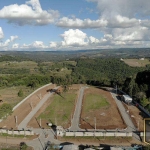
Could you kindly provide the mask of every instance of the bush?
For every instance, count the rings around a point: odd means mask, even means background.
[[[21,97],[23,96],[23,92],[21,88],[18,93],[18,96]]]
[[[1,118],[8,115],[12,113],[12,106],[9,104],[5,103],[1,105],[0,108],[0,118]]]

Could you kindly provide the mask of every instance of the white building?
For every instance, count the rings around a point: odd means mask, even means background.
[[[131,103],[132,102],[132,98],[128,95],[122,95],[123,100],[127,103]]]

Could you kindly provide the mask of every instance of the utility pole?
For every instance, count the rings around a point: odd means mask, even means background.
[[[17,116],[15,116],[15,119],[16,127],[18,127],[17,122]]]
[[[33,111],[33,107],[32,102],[31,100],[30,105]]]
[[[140,121],[139,123],[140,118],[138,118],[138,132],[139,130],[139,125]]]
[[[96,117],[94,117],[95,127],[95,132],[96,130]]]
[[[41,126],[41,117],[40,119],[40,128]]]

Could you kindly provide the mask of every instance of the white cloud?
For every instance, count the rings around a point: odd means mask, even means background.
[[[11,42],[12,42],[19,38],[18,36],[10,36],[10,38]]]
[[[144,3],[143,0],[135,0],[137,1],[129,0],[86,0],[91,2],[95,2],[97,3],[97,7],[99,11],[100,15],[104,16],[104,15],[106,16],[107,14],[108,17],[113,14],[114,15],[118,15],[118,14],[122,16],[125,16],[131,18],[135,17],[136,15],[143,16],[149,16],[150,12],[149,5],[150,7],[150,1],[148,0],[144,0]]]
[[[92,20],[88,18],[86,19],[72,18],[64,17],[60,19],[56,22],[56,25],[60,27],[71,28],[96,28],[101,28],[102,31],[104,28],[129,28],[141,26],[150,27],[150,20],[148,19],[142,20],[138,19],[142,17],[141,16],[146,18],[150,13],[149,5],[150,7],[150,2],[149,0],[145,0],[143,3],[143,0],[136,0],[136,2],[131,0],[88,0],[86,1],[98,3],[97,4],[97,8],[99,12],[99,18],[96,20]]]
[[[44,45],[44,42],[42,41],[34,41],[33,43],[29,44],[24,44],[19,48],[26,49],[31,49],[29,48],[37,49],[42,48],[40,49],[48,48],[48,46]]]
[[[19,37],[17,36],[10,36],[10,39],[8,39],[4,42],[1,41],[0,44],[0,48],[5,49],[5,50],[8,49],[11,43]]]
[[[0,18],[3,19],[7,19],[9,23],[15,23],[19,25],[31,24],[34,25],[47,25],[45,24],[53,23],[59,16],[59,12],[54,10],[50,10],[46,11],[47,10],[42,10],[39,0],[29,0],[31,1],[27,1],[26,4],[22,4],[22,5],[15,4],[7,6],[4,6],[0,11]]]
[[[134,18],[128,19],[130,18],[119,15],[115,15],[117,16],[113,16],[112,18],[107,18],[108,24],[108,26],[106,27],[113,28],[129,28],[135,26],[139,26],[140,25],[140,21],[138,19]]]
[[[117,41],[149,41],[150,39],[150,32],[148,28],[144,27],[132,27],[134,28],[129,28],[121,29],[117,28],[119,29],[113,29],[112,32],[113,39]]]
[[[107,25],[107,21],[103,19],[94,20],[88,19],[81,20],[81,19],[76,18],[70,19],[66,17],[64,17],[60,19],[56,24],[57,26],[71,28],[69,27],[74,28],[98,28],[103,27]]]
[[[18,49],[19,48],[19,44],[17,43],[16,43],[12,45],[12,49]]]
[[[92,36],[90,36],[89,39],[91,43],[99,43],[100,41],[96,38]]]
[[[57,47],[57,43],[55,42],[50,42],[50,48],[56,48]]]
[[[88,39],[86,33],[85,33],[78,29],[72,30],[74,29],[68,29],[70,30],[63,32],[65,33],[61,35],[62,39],[63,37],[62,46],[76,46],[74,47],[79,46],[83,46],[87,45],[87,41]]]
[[[2,28],[0,26],[0,38],[1,40],[4,36],[4,34]]]

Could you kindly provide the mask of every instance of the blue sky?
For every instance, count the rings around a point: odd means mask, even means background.
[[[148,0],[143,1],[141,0],[84,0],[10,0],[5,0],[0,3],[0,50],[71,50],[92,49],[109,48],[132,47],[150,47],[150,1]]]

